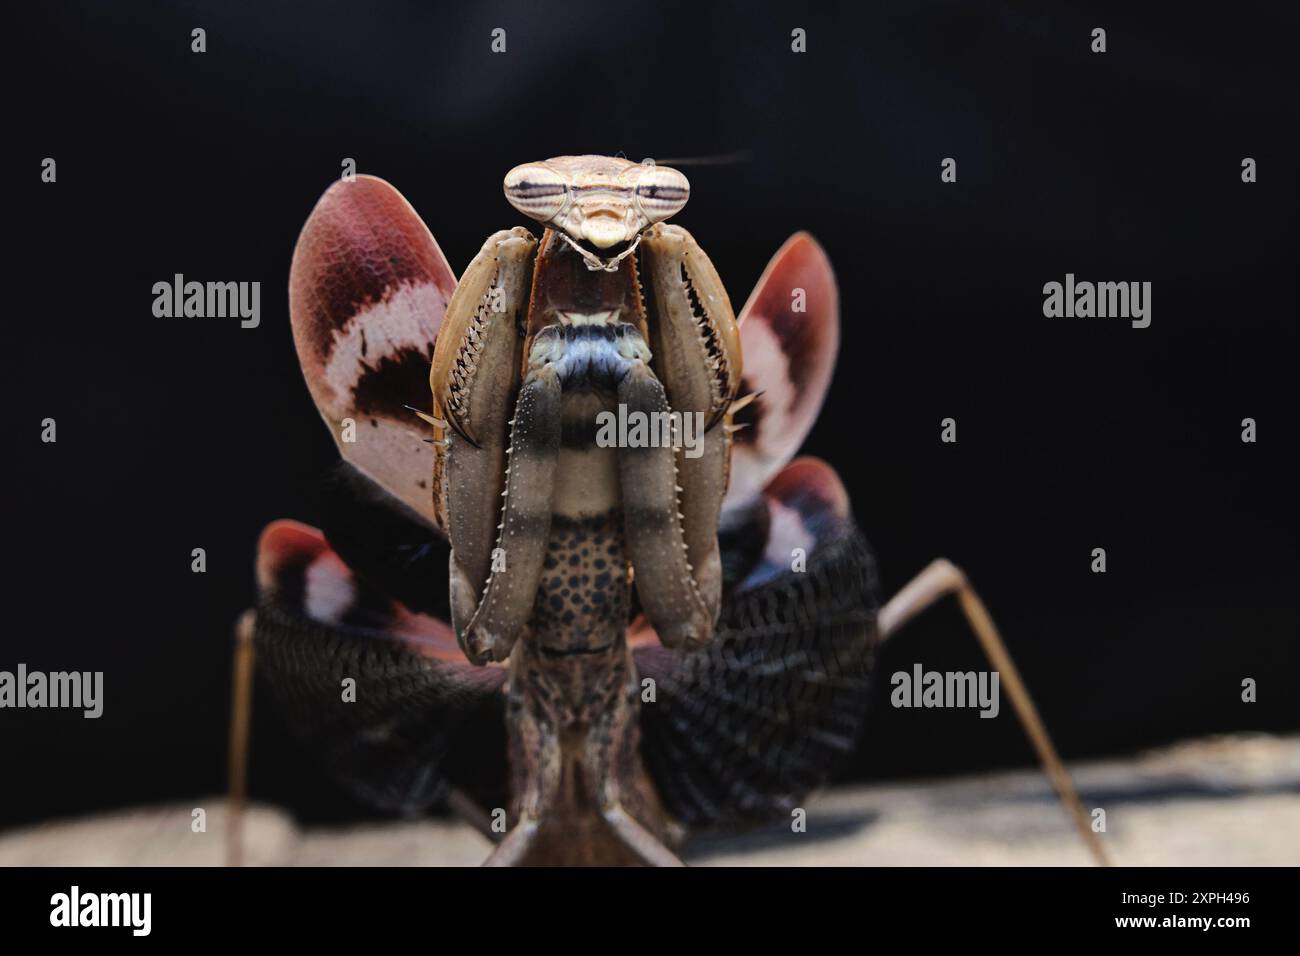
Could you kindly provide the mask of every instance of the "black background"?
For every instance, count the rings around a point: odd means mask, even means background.
[[[1119,753],[1207,731],[1297,728],[1295,436],[1296,18],[1291,4],[1215,8],[931,2],[860,6],[693,2],[648,4],[64,3],[34,5],[9,32],[9,179],[21,207],[12,218],[7,391],[6,605],[0,668],[104,670],[106,714],[95,722],[67,712],[0,712],[0,825],[141,802],[189,798],[223,788],[231,622],[251,600],[253,543],[269,519],[313,519],[302,488],[337,456],[300,377],[287,320],[287,272],[297,230],[346,157],[396,185],[422,214],[457,271],[492,231],[521,221],[501,197],[500,178],[515,163],[566,153],[599,152],[664,158],[750,151],[750,162],[688,168],[694,198],[680,218],[708,250],[738,306],[784,237],[807,228],[826,246],[841,281],[843,348],[828,402],[804,449],[838,467],[892,592],[938,554],[962,564],[987,601],[1066,756]],[[926,775],[1028,763],[1032,755],[1007,707],[996,722],[966,712],[891,710],[884,685],[871,701],[868,729],[848,778]],[[360,815],[262,708],[256,721],[252,792],[313,820]],[[1137,331],[1121,320],[1043,318],[1041,286],[1070,271],[1081,279],[1153,282],[1152,327]],[[179,272],[192,279],[262,282],[262,327],[244,331],[235,319],[155,319],[151,286]],[[880,668],[977,669],[983,661],[957,610],[946,605],[920,619],[888,647]],[[959,443],[939,443],[940,419],[957,418]],[[1108,29],[1108,53],[1088,52],[1094,26]],[[940,183],[941,158],[957,158],[958,183]],[[1109,573],[1090,573],[1090,550],[1107,549]],[[1259,680],[1259,703],[1240,702],[1243,677]],[[58,160],[58,184],[38,180],[43,157]],[[206,28],[208,53],[190,53],[190,29]],[[492,55],[489,32],[507,28],[508,53]],[[39,422],[57,419],[58,444],[41,444]],[[1259,421],[1258,444],[1239,441],[1245,416]],[[207,548],[208,573],[190,573],[193,547]],[[1258,160],[1259,183],[1240,182],[1244,156]],[[808,53],[789,51],[794,26],[808,30]]]

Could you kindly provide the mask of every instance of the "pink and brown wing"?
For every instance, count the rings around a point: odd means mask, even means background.
[[[792,236],[771,259],[739,316],[744,362],[744,377],[740,394],[762,393],[735,415],[734,424],[748,426],[734,435],[731,481],[725,506],[731,508],[750,500],[794,456],[812,428],[829,387],[839,343],[839,297],[833,269],[823,249],[810,234],[800,232]]]
[[[381,179],[359,175],[355,180],[335,182],[320,199],[300,234],[291,265],[290,312],[296,348],[307,385],[344,458],[431,523],[433,450],[424,440],[431,435],[410,409],[431,410],[431,393],[428,379],[436,335],[457,280],[425,223],[395,188]],[[344,419],[354,422],[355,433],[345,437]]]

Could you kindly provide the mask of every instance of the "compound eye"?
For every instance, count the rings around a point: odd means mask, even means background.
[[[654,166],[646,168],[639,179],[636,191],[638,205],[648,221],[652,223],[668,219],[684,207],[689,197],[689,182],[683,174],[669,167]]]
[[[531,218],[545,223],[554,218],[565,206],[568,196],[568,187],[565,178],[548,167],[537,162],[514,167],[506,176],[504,182],[504,192],[507,199],[518,211]]]

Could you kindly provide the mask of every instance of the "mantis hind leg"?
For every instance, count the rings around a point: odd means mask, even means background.
[[[882,640],[888,638],[912,618],[947,595],[955,595],[990,664],[1000,673],[1002,685],[1007,688],[1015,711],[1067,813],[1072,819],[1081,837],[1100,866],[1109,866],[1110,862],[1098,834],[1093,831],[1068,771],[1059,757],[1050,737],[990,615],[964,573],[945,559],[937,559],[906,585],[880,610],[877,621]]]
[[[229,731],[228,765],[229,783],[226,822],[226,866],[242,866],[242,832],[243,814],[247,793],[248,748],[251,726],[255,644],[254,640],[256,613],[250,609],[244,613],[236,624],[232,668],[232,704]]]
[[[571,827],[562,831],[550,825],[552,821],[545,818],[521,818],[483,863],[484,867],[515,866],[593,865],[598,866],[624,865],[683,866],[682,861],[657,837],[637,820],[619,803],[613,803],[601,809],[598,817],[588,817],[584,822],[589,825],[580,831]]]

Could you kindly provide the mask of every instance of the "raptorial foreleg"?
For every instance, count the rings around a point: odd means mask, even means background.
[[[676,450],[669,445],[622,447],[619,451],[620,477],[625,513],[627,544],[641,605],[664,646],[696,648],[710,640],[716,618],[718,596],[712,593],[709,600],[700,589],[690,560],[680,508]],[[670,411],[664,388],[644,360],[634,360],[618,386],[618,400],[626,407],[628,416],[644,416],[649,421]]]
[[[504,505],[497,543],[482,599],[460,638],[471,660],[504,660],[529,621],[540,580],[549,536],[561,435],[561,385],[554,366],[544,365],[531,371],[519,393],[512,424]]]
[[[450,577],[451,616],[455,632],[466,654],[478,663],[504,657],[509,648],[469,647],[464,640],[468,626],[477,611],[493,566],[501,523],[511,417],[519,384],[523,342],[521,318],[530,290],[535,239],[523,229],[512,229],[492,234],[464,273],[449,304],[438,337],[430,377],[437,444],[433,489],[435,515],[451,542]]]

